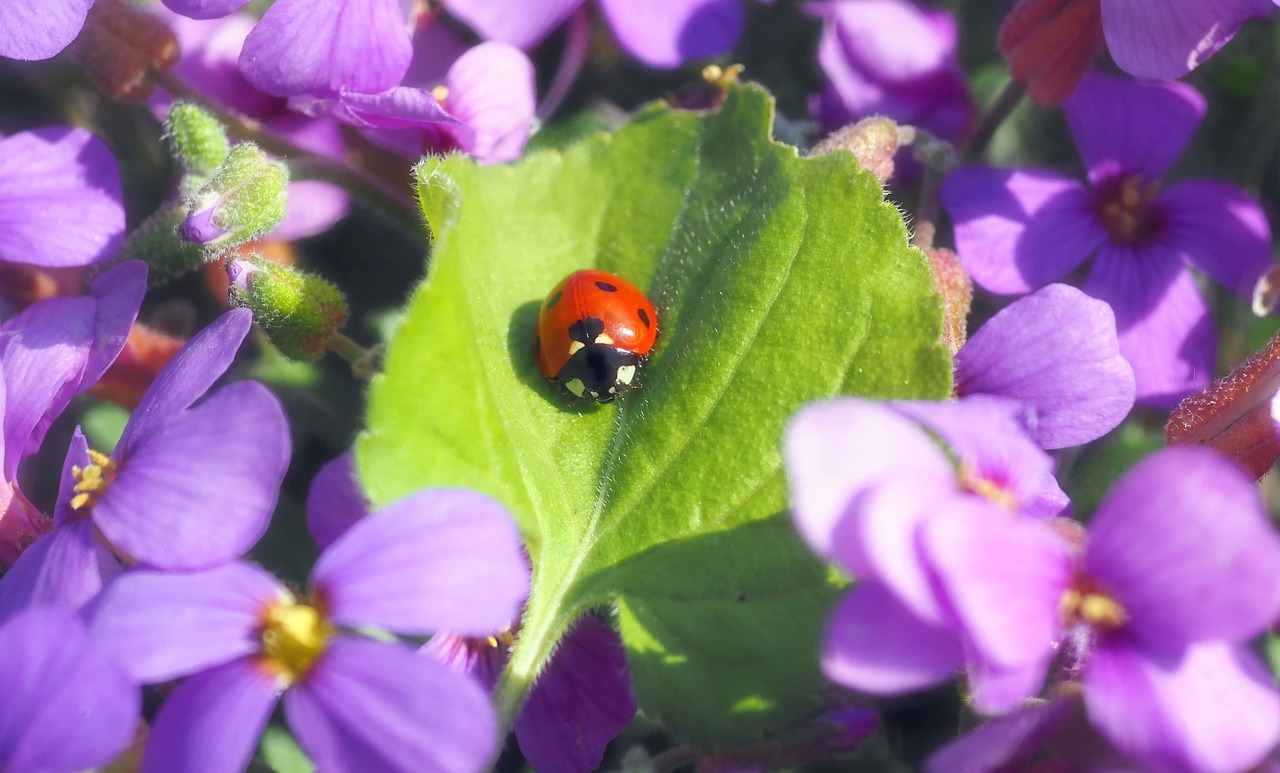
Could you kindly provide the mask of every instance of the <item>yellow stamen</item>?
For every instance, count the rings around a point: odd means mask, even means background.
[[[740,64],[734,64],[723,68],[718,65],[713,64],[705,67],[702,71],[701,75],[704,81],[711,83],[724,88],[737,81],[738,77],[745,69],[744,65]]]
[[[308,672],[325,649],[327,642],[334,632],[334,627],[317,607],[289,599],[270,607],[264,615],[261,633],[263,662],[270,669],[284,676],[290,683],[295,682]]]
[[[96,503],[116,477],[118,472],[117,464],[104,454],[92,449],[87,449],[91,464],[85,467],[73,466],[72,472],[77,482],[73,489],[76,493],[69,503],[73,510],[78,510]]]
[[[986,499],[992,502],[1003,509],[1015,512],[1018,508],[1017,499],[1010,490],[996,482],[982,476],[978,471],[967,465],[961,465],[958,476],[961,489]]]
[[[443,106],[448,98],[449,96],[449,89],[443,85],[439,85],[432,89],[431,93],[436,100]]]
[[[1152,207],[1160,188],[1158,181],[1148,181],[1138,175],[1131,175],[1109,185],[1102,186],[1100,190],[1099,211],[1102,219],[1113,239],[1126,243],[1138,242],[1147,234],[1152,226],[1153,214]]]
[[[1120,603],[1095,583],[1078,581],[1077,586],[1065,592],[1060,602],[1060,612],[1064,622],[1081,621],[1100,631],[1110,631],[1120,628],[1128,622],[1128,614]]]

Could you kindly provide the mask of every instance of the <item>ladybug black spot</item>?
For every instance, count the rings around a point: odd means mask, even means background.
[[[602,320],[594,317],[587,317],[577,321],[570,326],[569,333],[571,339],[586,344],[590,344],[594,342],[598,336],[604,332],[604,324]]]
[[[603,291],[612,293],[617,291],[617,287],[615,285],[602,281],[597,281],[593,284],[598,288]]]
[[[636,311],[639,317],[646,328],[651,328],[651,322],[649,317],[645,309],[641,308]]]

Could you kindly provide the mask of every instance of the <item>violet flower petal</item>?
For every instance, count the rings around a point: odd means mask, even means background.
[[[1206,105],[1202,96],[1190,86],[1175,82],[1139,82],[1095,73],[1087,74],[1076,91],[1064,104],[1068,125],[1088,171],[1089,181],[1095,184],[1119,175],[1139,174],[1147,181],[1159,180],[1183,151],[1203,117]]]
[[[945,682],[953,677],[964,663],[960,640],[951,628],[930,626],[913,615],[882,586],[875,583],[865,583],[857,586],[838,604],[828,629],[821,661],[824,673],[835,682],[858,690],[881,695],[904,694]]]
[[[369,514],[370,505],[357,481],[353,453],[349,451],[325,464],[315,476],[307,498],[306,507],[308,529],[313,539],[321,550],[325,550],[344,533]]]
[[[312,572],[312,586],[324,599],[331,618],[337,623],[355,626],[378,626],[402,634],[423,634],[446,630],[469,636],[489,635],[516,619],[528,592],[529,577],[517,528],[509,513],[497,501],[464,489],[427,489],[408,496],[380,509],[351,528],[322,554]]]
[[[940,586],[968,637],[984,656],[1001,665],[1012,666],[1044,659],[1061,632],[1059,605],[1073,577],[1073,562],[1069,546],[1048,523],[1001,512],[992,505],[974,501],[958,501],[921,528],[922,549],[937,574]]]
[[[49,607],[34,607],[20,612],[0,627],[0,696],[0,769],[8,771],[37,771],[61,773],[103,768],[128,747],[133,738],[140,710],[139,691],[90,639],[79,620],[66,610]]]
[[[173,771],[201,771],[205,773],[237,773],[246,769],[284,684],[259,666],[253,658],[239,658],[196,674],[180,685],[169,695],[154,722],[143,754],[141,773],[169,773]]]
[[[517,159],[521,154],[532,129],[536,104],[536,89],[534,68],[528,57],[517,47],[498,42],[489,42],[473,47],[449,68],[444,84],[448,90],[446,106],[450,114],[474,130],[474,140],[457,143],[483,164],[508,162]]]
[[[317,180],[300,180],[289,183],[286,189],[287,204],[285,216],[269,234],[272,238],[284,241],[291,241],[325,232],[348,214],[350,207],[349,197],[344,190],[332,184]]]
[[[1171,186],[1160,194],[1156,204],[1164,212],[1164,242],[1191,264],[1246,300],[1251,299],[1256,280],[1271,264],[1271,233],[1266,216],[1257,202],[1236,187],[1215,181],[1201,180],[1184,182]]]
[[[1029,763],[1048,738],[1067,718],[1072,708],[1070,699],[1057,699],[1041,704],[1027,707],[1005,717],[992,721],[951,743],[931,756],[924,765],[924,773],[988,773],[992,771],[1021,770]]]
[[[397,0],[333,0],[319,4],[308,0],[276,0],[246,39],[240,57],[241,70],[247,80],[262,92],[284,97],[305,94],[328,96],[347,91],[371,94],[384,91],[397,85],[406,72],[412,57],[412,48],[405,18]]]
[[[1217,338],[1212,319],[1190,272],[1172,255],[1158,248],[1109,245],[1100,250],[1083,287],[1086,293],[1109,303],[1115,312],[1121,352],[1134,369],[1137,402],[1167,409],[1189,393],[1205,388],[1211,376],[1216,356]]]
[[[290,597],[288,591],[273,577],[254,565],[237,561],[212,570],[197,572],[130,571],[118,579],[106,590],[94,609],[91,624],[95,640],[140,682],[153,683],[176,678],[261,650],[260,629],[264,609]]]
[[[97,383],[123,350],[138,314],[147,286],[147,265],[141,260],[130,260],[108,269],[94,279],[91,289],[91,295],[97,303],[94,320],[94,340],[79,386],[81,392]]]
[[[497,722],[486,692],[475,682],[404,646],[345,636],[334,638],[307,676],[284,695],[285,716],[298,741],[320,770],[347,773],[371,770],[412,773],[423,771],[478,771],[483,769],[497,746]]]
[[[249,0],[162,0],[165,6],[174,12],[193,19],[202,20],[217,19],[230,15],[246,4]]]
[[[1083,444],[1102,436],[1119,424],[1132,408],[1135,397],[1135,379],[1132,368],[1120,353],[1114,314],[1108,305],[1066,285],[1053,284],[1014,302],[985,322],[955,355],[955,390],[957,395],[986,394],[1015,398],[1032,406],[1036,412],[1035,439],[1042,447],[1054,449]]]
[[[1133,635],[1152,645],[1167,646],[1214,639],[1241,643],[1259,634],[1280,617],[1280,538],[1270,523],[1255,485],[1232,461],[1214,450],[1193,446],[1177,446],[1149,456],[1125,475],[1104,498],[1090,523],[1084,565],[1089,576],[1101,584],[1125,608]]]
[[[1183,3],[1164,0],[1102,0],[1101,7],[1103,30],[1109,52],[1117,65],[1134,77],[1146,80],[1170,80],[1179,78],[1196,68],[1230,40],[1248,18],[1267,15],[1275,10],[1270,0],[1210,0],[1206,2]]]
[[[475,680],[491,693],[496,686],[509,655],[509,649],[499,641],[492,646],[487,639],[468,638],[445,632],[433,635],[429,641],[418,650],[419,654],[431,658],[457,673],[465,675]]]
[[[85,519],[81,518],[81,513],[71,507],[71,502],[77,493],[75,489],[79,482],[75,472],[77,467],[83,469],[93,462],[88,453],[89,445],[80,425],[76,425],[64,460],[54,512],[53,525],[57,527]]]
[[[50,127],[20,133],[0,140],[0,260],[53,267],[82,266],[110,257],[121,244],[126,226],[118,164],[108,146],[95,135],[85,129],[69,127]],[[26,22],[37,27],[48,26],[50,19]],[[51,13],[69,2],[49,3]],[[28,4],[8,2],[5,7]],[[7,28],[0,19],[0,30]]]
[[[986,715],[1001,715],[1017,709],[1026,704],[1027,700],[1040,694],[1043,690],[1053,653],[1047,649],[1042,656],[1029,662],[1010,666],[1002,665],[985,658],[978,652],[968,652],[965,674],[967,678],[971,705],[976,712]]]
[[[114,557],[95,541],[92,522],[86,520],[58,527],[37,540],[25,550],[11,569],[0,578],[0,622],[27,607],[38,605],[54,605],[74,610],[81,607],[95,597],[108,581],[119,575],[121,569]]]
[[[839,398],[805,406],[793,416],[786,431],[784,452],[794,523],[811,548],[824,559],[832,559],[835,552],[834,534],[853,499],[891,475],[912,472],[922,480],[941,481],[955,478],[950,463],[932,439],[914,423],[882,404],[856,398]]]
[[[446,111],[429,90],[406,87],[396,87],[378,94],[345,93],[333,98],[297,97],[290,100],[290,107],[308,115],[335,120],[370,131],[365,135],[377,143],[415,158],[432,147],[447,150],[457,147],[468,148],[475,142],[475,130]]]
[[[1070,273],[1107,240],[1107,234],[1095,214],[1091,198],[1081,182],[1034,170],[1011,170],[970,167],[956,170],[945,178],[939,194],[954,223],[957,252],[976,283],[990,291],[1005,294],[1026,293]]]
[[[184,412],[148,434],[121,460],[117,477],[93,508],[93,519],[107,540],[117,549],[145,563],[164,569],[203,569],[235,559],[252,547],[266,530],[290,456],[290,435],[281,405],[266,387],[256,382],[238,382],[220,390],[197,407]]]
[[[540,42],[575,10],[584,0],[545,0],[513,6],[505,0],[450,0],[447,11],[468,25],[484,39],[501,41],[527,50]]]
[[[247,309],[234,309],[225,313],[194,336],[160,372],[132,414],[115,451],[116,458],[127,457],[138,442],[174,414],[187,408],[200,398],[231,365],[241,343],[252,325],[252,313]]]
[[[729,51],[737,41],[745,24],[745,13],[742,0],[651,0],[642,4],[630,0],[600,0],[601,8],[622,48],[638,60],[652,67],[671,69],[678,67],[690,60],[709,58]]]
[[[1243,771],[1257,765],[1280,741],[1280,699],[1270,675],[1247,648],[1214,641],[1193,645],[1180,652],[1156,653],[1137,647],[1123,636],[1100,639],[1084,674],[1084,700],[1090,722],[1121,751],[1148,770],[1209,771]]]
[[[0,57],[30,61],[48,59],[65,49],[80,32],[94,0],[17,0],[0,4]]]
[[[534,686],[514,723],[514,731],[522,753],[531,767],[541,773],[583,773],[600,767],[607,744],[627,726],[635,714],[636,708],[622,642],[614,630],[590,615],[582,617],[566,634]]]

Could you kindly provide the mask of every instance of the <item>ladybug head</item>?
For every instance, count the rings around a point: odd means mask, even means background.
[[[557,378],[569,392],[578,397],[589,397],[601,403],[611,402],[623,391],[632,386],[641,357],[632,352],[604,344],[589,344],[579,349],[564,366]]]

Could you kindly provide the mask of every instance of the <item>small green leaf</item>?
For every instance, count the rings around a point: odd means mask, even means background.
[[[460,157],[426,161],[418,169],[421,199],[435,242],[430,272],[388,348],[385,373],[372,383],[367,432],[357,445],[358,466],[371,498],[380,505],[424,486],[465,486],[493,495],[511,509],[526,535],[534,562],[534,588],[504,688],[517,699],[569,624],[589,607],[614,601],[644,711],[670,722],[692,741],[707,744],[742,742],[815,709],[823,682],[817,664],[821,632],[836,592],[828,571],[809,554],[790,527],[779,441],[789,416],[803,403],[844,392],[878,397],[943,398],[950,392],[950,360],[940,342],[940,309],[923,255],[908,247],[906,228],[875,179],[843,152],[808,160],[769,138],[773,100],[758,87],[734,86],[719,110],[709,115],[650,107],[615,134],[596,136],[561,153],[536,153],[514,166],[480,167]],[[614,271],[648,291],[660,312],[658,347],[642,371],[643,386],[608,406],[572,402],[537,371],[532,356],[534,325],[543,295],[568,273],[584,267]]]

